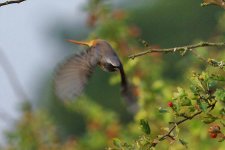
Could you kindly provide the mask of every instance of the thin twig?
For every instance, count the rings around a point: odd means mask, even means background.
[[[202,7],[212,5],[216,5],[224,9],[225,9],[225,1],[223,0],[203,0],[203,4],[202,2],[201,5]]]
[[[209,58],[207,59],[203,57],[196,53],[197,52],[192,51],[192,52],[196,57],[205,62],[212,66],[221,68],[222,70],[225,66],[225,62],[223,61],[218,61],[214,59]]]
[[[2,52],[0,48],[0,64],[4,70],[6,74],[9,79],[9,83],[10,82],[12,87],[14,91],[18,96],[19,98],[20,96],[21,100],[26,101],[24,100],[29,100],[28,97],[24,91],[21,84],[20,83],[12,66],[10,62],[7,58],[3,51]]]
[[[193,115],[189,117],[185,117],[185,118],[179,121],[175,122],[173,122],[174,125],[172,126],[168,132],[156,139],[154,140],[157,141],[161,141],[165,139],[167,138],[165,137],[168,137],[172,139],[173,140],[175,140],[174,136],[172,135],[171,134],[176,127],[188,120],[190,120],[202,113],[204,111],[199,111],[193,114]],[[216,102],[212,104],[207,107],[208,108],[214,109],[213,108],[215,107],[216,103]],[[151,145],[155,147],[158,143],[159,142],[156,142]]]
[[[0,7],[3,6],[11,4],[16,4],[17,2],[17,4],[22,2],[27,0],[9,0],[11,1],[6,1],[2,3],[0,3]]]
[[[225,42],[219,43],[204,42],[200,42],[200,43],[192,45],[190,45],[179,47],[170,48],[160,49],[151,49],[151,48],[143,52],[142,52],[128,56],[130,59],[134,59],[134,58],[148,54],[154,52],[162,53],[175,52],[181,52],[183,56],[187,51],[192,51],[194,49],[201,47],[221,47],[225,46]]]
[[[190,120],[196,116],[202,113],[202,111],[199,111],[197,112],[193,115],[190,117],[185,118],[173,124],[175,125],[170,129],[168,133],[165,134],[161,137],[160,137],[159,141],[163,140],[167,137],[174,137],[172,136],[171,135],[172,131],[179,125],[188,120]]]

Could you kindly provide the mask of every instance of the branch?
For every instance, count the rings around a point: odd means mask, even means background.
[[[202,113],[202,111],[199,111],[197,112],[193,115],[191,117],[187,117],[173,124],[175,125],[170,129],[168,133],[164,134],[160,139],[159,137],[159,141],[163,140],[167,137],[174,137],[172,136],[171,135],[172,131],[179,125],[188,120],[190,120],[196,116]]]
[[[210,59],[210,57],[207,61],[211,66],[218,67],[222,69],[223,69],[224,66],[225,68],[225,62],[223,61],[218,61],[214,59]]]
[[[222,69],[225,67],[225,62],[223,61],[218,61],[214,59],[209,58],[207,59],[203,57],[196,53],[197,52],[192,51],[193,54],[198,58],[203,61],[208,63],[210,65],[214,67],[218,67]]]
[[[181,124],[187,121],[188,120],[190,120],[199,115],[203,112],[201,111],[199,111],[193,114],[193,115],[189,117],[185,117],[185,118],[179,121],[172,123],[174,124],[172,128],[170,128],[170,130],[165,134],[161,136],[163,137],[160,137],[152,141],[161,141],[165,139],[167,138],[165,137],[168,137],[172,139],[173,140],[175,140],[174,136],[172,135],[171,134],[174,129]],[[212,104],[207,107],[208,108],[210,108],[210,112],[215,106],[216,104],[216,100],[215,103]],[[153,142],[152,145],[154,147],[159,143],[157,142]]]
[[[202,2],[201,6],[216,5],[224,9],[225,9],[225,0],[203,0],[203,4]]]
[[[11,1],[6,1],[2,3],[0,3],[0,7],[3,6],[11,4],[13,4],[17,3],[17,4],[22,2],[27,0],[9,0]]]
[[[20,83],[18,78],[17,77],[13,67],[12,66],[10,62],[2,50],[0,48],[0,64],[5,72],[14,91],[18,96],[19,97],[24,101],[30,100],[28,98],[28,97],[23,89],[21,84]]]
[[[160,49],[151,49],[151,48],[143,52],[142,52],[128,56],[131,59],[145,55],[149,53],[155,52],[162,53],[177,52],[181,52],[181,55],[183,55],[188,51],[193,51],[191,50],[196,49],[200,47],[221,47],[225,46],[225,42],[221,43],[216,43],[204,42],[200,42],[200,43],[192,45],[190,45],[179,47],[170,48]]]

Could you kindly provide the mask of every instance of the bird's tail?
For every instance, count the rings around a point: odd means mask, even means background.
[[[133,113],[137,112],[138,108],[137,102],[137,98],[134,94],[132,88],[133,87],[129,85],[127,80],[126,75],[124,71],[122,64],[120,68],[119,67],[121,78],[121,93],[123,97],[124,98],[126,103],[128,106],[128,110]]]

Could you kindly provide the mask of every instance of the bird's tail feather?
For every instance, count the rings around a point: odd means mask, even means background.
[[[123,97],[124,98],[126,103],[128,106],[128,110],[133,113],[136,113],[138,109],[137,98],[134,94],[132,88],[133,87],[129,85],[127,80],[122,64],[120,68],[119,67],[121,78],[121,93]]]

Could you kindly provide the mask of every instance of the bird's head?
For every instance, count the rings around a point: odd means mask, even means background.
[[[99,62],[100,66],[107,70],[108,69],[103,67],[106,67],[103,65],[113,65],[108,67],[113,67],[117,68],[120,67],[121,63],[119,59],[119,58],[116,53],[112,47],[107,41],[100,39],[96,39],[94,40],[89,41],[85,41],[67,40],[67,41],[75,44],[88,46],[91,50],[93,52],[96,54],[99,60]],[[108,71],[110,71],[109,69]]]

